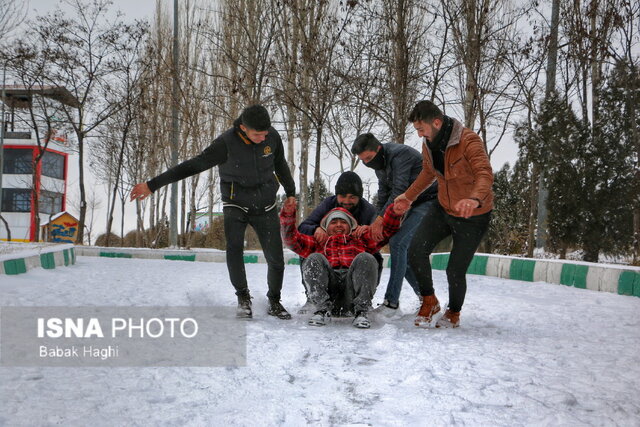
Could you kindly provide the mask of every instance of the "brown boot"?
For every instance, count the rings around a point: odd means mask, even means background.
[[[433,320],[433,316],[440,311],[440,305],[434,293],[434,295],[428,296],[422,296],[422,305],[415,319],[415,326],[420,327],[428,328]]]
[[[448,309],[447,309],[445,313],[436,323],[436,328],[455,328],[459,327],[460,323],[460,312],[454,312]]]

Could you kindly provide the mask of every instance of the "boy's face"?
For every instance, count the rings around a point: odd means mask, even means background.
[[[327,236],[331,236],[339,234],[350,234],[350,227],[346,220],[340,218],[336,218],[331,221],[327,227]]]
[[[240,124],[240,128],[253,143],[258,144],[262,143],[266,138],[268,134],[268,131],[259,131],[249,128],[242,124]]]

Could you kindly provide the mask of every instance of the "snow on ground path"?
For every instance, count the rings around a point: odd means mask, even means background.
[[[386,322],[375,318],[372,330],[356,330],[346,318],[322,328],[307,326],[305,317],[295,314],[292,321],[282,321],[266,316],[266,264],[248,264],[247,270],[254,301],[255,318],[248,325],[248,364],[241,368],[0,368],[0,425],[225,425],[328,425],[357,424],[410,426],[415,425],[640,425],[640,391],[640,299],[541,283],[526,283],[480,276],[468,276],[469,288],[461,319],[463,327],[453,330],[423,330],[412,327],[412,313],[418,301],[406,285],[400,302],[404,316]],[[4,306],[157,305],[236,305],[224,264],[171,261],[79,257],[76,266],[51,270],[34,269],[27,274],[1,277],[0,304]],[[283,304],[293,313],[305,302],[298,266],[286,266]],[[442,303],[446,303],[445,272],[435,271],[436,291]],[[373,302],[381,302],[385,286],[380,287]],[[389,272],[385,268],[382,283],[386,284]]]

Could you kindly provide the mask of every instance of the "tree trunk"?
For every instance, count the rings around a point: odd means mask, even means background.
[[[154,229],[156,224],[156,213],[157,199],[155,193],[152,193],[149,198],[149,219],[150,229]]]
[[[315,165],[314,175],[313,202],[313,206],[318,206],[320,202],[320,186],[321,176],[320,172],[321,164],[322,137],[322,125],[318,125],[316,132],[316,142]]]
[[[114,189],[114,191],[112,197],[110,201],[110,207],[108,213],[107,220],[106,233],[105,246],[109,247],[110,245],[110,241],[111,231],[113,223],[113,214],[115,206],[116,193]]]
[[[287,115],[286,126],[286,130],[288,142],[287,147],[287,158],[289,165],[289,167],[292,177],[295,176],[295,156],[294,143],[295,133],[296,111],[291,105],[287,105],[286,108]]]
[[[86,196],[84,181],[84,138],[81,131],[77,132],[78,140],[78,153],[79,179],[80,201],[80,208],[78,224],[78,235],[75,243],[81,245],[84,243],[84,227],[87,209]]]
[[[535,163],[532,168],[530,187],[530,205],[529,220],[527,242],[527,257],[533,258],[534,254],[536,231],[536,224],[538,216],[538,192],[540,176],[538,167]]]
[[[559,12],[560,10],[560,0],[552,0],[552,9],[546,73],[546,79],[545,98],[549,98],[556,85],[558,43]],[[546,202],[547,192],[541,172],[543,165],[534,165],[535,177],[540,180],[539,189],[532,189],[531,197],[536,196],[531,201],[533,217],[533,211],[534,200],[537,204],[536,214],[537,232],[536,247],[543,248],[547,246],[547,234],[546,225],[547,219]],[[529,230],[530,236],[535,225],[530,222]],[[533,244],[528,245],[528,252],[533,253]]]
[[[180,232],[184,238],[186,231],[186,220],[187,222],[186,209],[187,201],[186,199],[187,195],[186,184],[186,180],[182,180],[181,185],[181,189],[180,212],[181,217],[180,226]],[[181,242],[178,237],[178,244],[180,247],[180,244],[185,245],[187,240]]]
[[[598,246],[591,245],[587,245],[582,249],[584,250],[583,257],[583,261],[597,263],[599,259],[600,247]]]
[[[208,191],[208,207],[207,211],[208,217],[208,225],[210,228],[213,224],[213,213],[214,195],[214,191],[213,168],[209,170],[207,187]]]
[[[476,2],[469,0],[463,0],[463,18],[466,22],[466,40],[467,48],[466,57],[464,61],[466,82],[465,83],[463,104],[465,127],[473,129],[477,111],[477,92],[478,88],[477,81],[477,71],[480,58],[481,42],[479,39],[478,28],[483,23],[477,22],[479,18],[476,13]]]
[[[140,204],[140,200],[136,200],[136,229],[137,233],[136,234],[136,247],[147,247],[146,243],[144,225],[144,221]]]
[[[633,210],[633,262],[635,266],[640,262],[640,201],[637,196],[634,201]],[[636,191],[640,191],[640,129],[636,126],[631,126],[631,134],[636,152],[636,164],[635,175],[632,183],[633,187]],[[629,118],[630,116],[633,122],[638,115],[636,103],[635,92],[631,87],[637,87],[637,83],[633,83],[633,86],[628,85],[625,91],[627,101]],[[636,65],[631,65],[628,76],[633,80],[637,82],[637,78],[632,77],[638,75],[638,71]]]
[[[36,171],[37,167],[37,161],[35,161],[33,165],[32,184],[32,189],[31,189],[33,204],[32,208],[33,210],[35,220],[33,225],[34,229],[34,241],[37,242],[39,241],[39,227],[40,223],[39,214],[39,194],[40,190],[37,184],[37,175]]]
[[[308,162],[308,149],[310,136],[308,131],[303,127],[301,142],[300,159],[300,172],[299,179],[300,197],[298,213],[298,220],[306,216],[307,206],[307,190],[306,192],[307,184]]]
[[[7,241],[9,241],[9,243],[12,239],[11,237],[11,233],[9,225],[5,218],[0,214],[0,219],[4,224],[5,228],[7,232]]]
[[[124,225],[125,211],[126,197],[120,199],[121,203],[121,217],[120,228],[120,232],[121,240],[120,238],[121,246],[124,246],[124,236],[125,238],[124,231]]]
[[[392,89],[394,100],[394,106],[393,121],[394,129],[392,129],[393,137],[393,142],[404,144],[406,137],[406,127],[407,119],[405,111],[405,107],[407,103],[410,54],[407,45],[407,35],[406,16],[408,7],[405,0],[399,0],[394,4],[395,19],[393,43],[393,52],[394,64],[393,71],[395,75],[392,84]]]
[[[195,231],[196,225],[196,191],[198,183],[198,176],[195,176],[192,180],[191,186],[190,197],[190,207],[189,218],[190,218],[188,230],[187,244],[187,248],[190,248],[192,244],[191,239],[192,235],[191,231]]]
[[[552,0],[552,10],[550,28],[548,52],[547,60],[546,77],[545,97],[549,97],[553,89],[554,91],[556,84],[557,64],[558,42],[559,12],[560,10],[560,0]]]
[[[124,159],[124,154],[127,136],[127,126],[125,123],[125,128],[123,132],[123,136],[120,142],[120,150],[118,154],[118,159],[115,172],[115,181],[113,187],[113,195],[110,204],[110,208],[108,214],[106,242],[106,246],[109,246],[111,231],[113,224],[113,215],[115,208],[115,202],[118,191],[118,188],[120,184],[120,179],[122,172],[122,167]],[[121,237],[124,238],[123,231],[123,225],[121,228]],[[124,213],[121,221],[124,222]]]
[[[597,53],[598,47],[598,43],[594,41],[597,34],[596,20],[597,12],[597,1],[592,3],[592,7],[590,19],[590,37],[594,40],[591,45],[592,50],[591,57],[591,102],[592,124],[592,138],[599,138],[599,129],[600,125],[599,121],[600,95],[600,89],[602,82],[601,62]]]

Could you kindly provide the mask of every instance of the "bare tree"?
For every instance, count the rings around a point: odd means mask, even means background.
[[[102,204],[95,191],[91,191],[88,198],[87,203],[87,208],[88,218],[85,224],[86,233],[86,237],[88,245],[92,245],[92,235],[94,228],[95,212],[101,208]]]
[[[105,0],[95,0],[88,2],[77,0],[69,0],[68,3],[72,8],[75,15],[72,19],[66,17],[60,9],[43,16],[39,16],[32,26],[42,39],[51,41],[50,47],[52,60],[55,66],[53,73],[49,75],[50,80],[69,89],[78,101],[77,105],[64,108],[64,113],[77,139],[79,176],[80,204],[78,235],[76,242],[82,245],[86,213],[85,180],[85,141],[99,125],[121,108],[120,105],[104,102],[111,91],[108,78],[113,71],[111,60],[118,45],[117,41],[125,34],[124,27],[119,14],[114,18],[107,15],[109,2]]]
[[[455,56],[460,66],[458,70],[459,86],[462,92],[460,97],[464,116],[464,126],[474,129],[479,124],[479,133],[487,145],[487,128],[491,119],[498,123],[507,123],[514,110],[519,104],[520,88],[515,83],[515,77],[510,66],[509,54],[518,50],[518,31],[517,24],[528,12],[528,7],[514,8],[508,0],[493,1],[489,0],[476,1],[466,0],[441,0],[445,17],[450,24]],[[499,135],[504,135],[505,126]]]
[[[404,143],[406,138],[407,118],[411,109],[415,104],[417,94],[421,92],[420,85],[426,75],[430,74],[431,69],[424,68],[428,44],[427,35],[431,30],[436,16],[430,13],[428,3],[416,0],[379,0],[371,3],[360,3],[367,17],[375,22],[376,27],[372,35],[366,41],[377,48],[372,57],[364,60],[371,60],[382,71],[379,81],[379,86],[375,88],[381,95],[377,102],[369,104],[369,108],[373,110],[390,130],[393,142]]]
[[[273,60],[277,67],[277,78],[272,83],[275,98],[280,105],[286,128],[287,149],[288,159],[292,176],[294,176],[296,163],[294,142],[297,135],[300,143],[299,174],[299,203],[303,208],[299,209],[298,216],[303,217],[307,196],[306,191],[302,191],[307,185],[309,150],[311,131],[308,118],[304,117],[295,106],[292,97],[287,95],[294,93],[298,86],[307,84],[307,76],[303,71],[304,64],[300,61],[304,41],[302,36],[304,19],[295,19],[294,10],[308,11],[305,0],[295,0],[275,16],[278,18],[277,25],[281,30],[281,34],[276,40],[275,50]]]
[[[215,75],[211,68],[206,67],[211,63],[209,45],[211,33],[210,29],[215,28],[214,11],[198,7],[198,3],[185,3],[183,12],[185,31],[181,31],[182,57],[181,61],[182,69],[180,73],[182,82],[181,87],[181,125],[184,154],[184,158],[192,157],[204,149],[213,139],[216,129],[216,115],[220,93],[218,89],[220,77]],[[196,175],[187,180],[183,181],[182,232],[187,234],[189,239],[184,243],[188,248],[191,244],[191,232],[196,228],[196,214],[206,193],[206,181],[201,179],[201,175]],[[197,31],[187,31],[195,27]]]
[[[340,101],[332,106],[327,124],[328,128],[328,139],[324,145],[340,164],[340,172],[347,170],[354,170],[359,163],[359,158],[351,152],[351,147],[355,137],[362,133],[375,131],[379,139],[388,140],[390,133],[389,128],[382,125],[378,113],[379,106],[385,102],[386,91],[381,89],[384,70],[374,60],[380,48],[375,43],[371,43],[369,35],[374,33],[378,25],[376,21],[370,19],[366,9],[358,7],[346,26],[347,36],[341,45],[341,57],[335,68],[341,82],[339,97]]]
[[[140,101],[148,83],[144,78],[146,65],[142,52],[148,31],[147,24],[142,22],[124,27],[125,36],[120,38],[113,57],[111,66],[114,70],[109,80],[111,89],[106,102],[114,104],[115,113],[104,121],[101,127],[102,133],[100,139],[102,150],[95,146],[92,156],[95,162],[98,171],[102,170],[102,176],[107,182],[111,186],[106,228],[106,245],[109,246],[115,206],[116,195],[120,194],[121,210],[124,210],[124,204],[126,200],[127,182],[123,176],[125,159],[131,139],[136,137],[135,132],[135,126],[140,110]],[[124,212],[121,218],[121,235],[124,218]]]
[[[0,41],[5,41],[8,35],[16,29],[23,21],[26,15],[28,8],[28,2],[23,0],[0,0]]]
[[[312,2],[301,1],[288,3],[287,8],[292,24],[298,27],[301,47],[298,58],[291,58],[300,62],[300,79],[296,82],[288,82],[278,85],[280,99],[285,99],[287,104],[296,109],[303,119],[302,123],[310,126],[315,136],[314,185],[314,205],[319,204],[321,155],[324,138],[324,133],[332,106],[339,100],[341,81],[336,71],[335,64],[339,61],[340,44],[346,35],[346,26],[353,9],[350,2],[341,10],[328,1]],[[306,172],[306,161],[301,157],[300,189],[305,188]],[[288,73],[281,73],[278,78],[285,79],[291,75]],[[303,191],[300,191],[301,205],[305,207]],[[293,92],[286,92],[281,88],[293,88]],[[307,151],[302,147],[301,156],[306,156]]]
[[[219,26],[220,36],[211,40],[217,41],[215,45],[222,61],[229,67],[230,71],[226,76],[231,89],[231,95],[246,104],[265,102],[267,83],[275,71],[269,59],[275,46],[275,41],[280,32],[280,28],[277,24],[278,14],[282,9],[281,3],[273,0],[223,0],[220,10],[220,19],[223,24]],[[261,23],[258,25],[246,24],[251,22]],[[236,113],[239,109],[231,112]],[[234,119],[236,114],[231,115]]]
[[[156,10],[145,56],[147,56],[150,65],[145,78],[150,81],[142,101],[142,113],[140,119],[140,138],[145,142],[139,146],[136,156],[141,163],[140,179],[148,179],[158,174],[170,163],[170,145],[167,137],[170,133],[172,73],[171,28],[170,18],[166,10],[162,8],[162,3],[157,0],[156,5]],[[165,187],[152,194],[149,200],[149,226],[154,229],[165,215],[166,200],[169,187]],[[142,216],[142,209],[146,205],[137,201],[136,206],[138,228],[140,232],[143,223]],[[144,150],[145,146],[154,148],[150,150]]]

